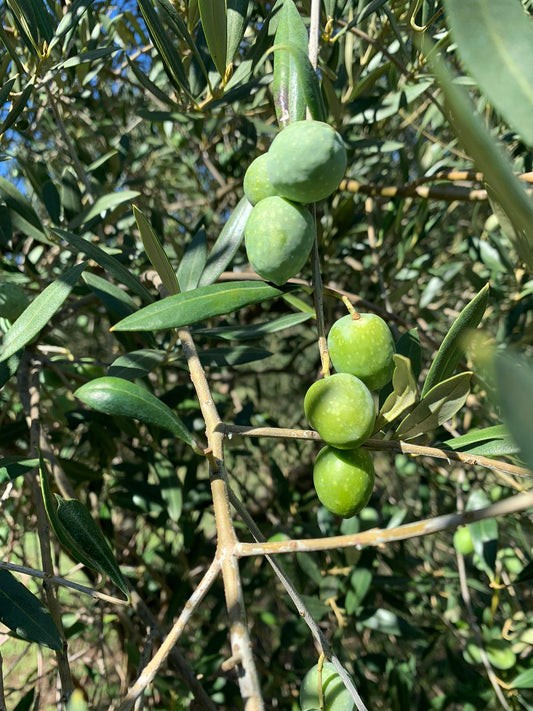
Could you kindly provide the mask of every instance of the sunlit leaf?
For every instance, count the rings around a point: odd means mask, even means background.
[[[533,146],[533,124],[531,120],[533,113],[533,21],[516,0],[499,0],[493,3],[482,0],[445,0],[445,6],[452,36],[457,45],[457,51],[466,69],[474,78],[489,101],[529,146]]]
[[[204,228],[200,228],[193,237],[191,241],[187,243],[177,271],[177,277],[181,291],[188,291],[197,287],[206,263],[207,250],[206,241],[206,233]]]
[[[413,374],[410,359],[398,354],[394,354],[395,369],[393,373],[392,380],[393,390],[383,404],[378,414],[374,430],[378,431],[386,424],[391,422],[397,418],[416,402],[418,394],[417,386]]]
[[[0,362],[5,361],[30,342],[51,319],[60,308],[69,295],[86,265],[85,261],[71,268],[43,290],[30,304],[8,330],[0,347]]]
[[[5,457],[0,459],[0,483],[1,483],[7,480],[13,480],[29,472],[37,467],[39,463],[39,459],[16,457]]]

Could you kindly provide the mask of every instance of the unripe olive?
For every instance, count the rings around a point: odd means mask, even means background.
[[[313,383],[307,392],[304,401],[304,412],[309,423],[319,434],[325,443],[340,449],[353,449],[368,439],[374,427],[376,415],[372,394],[360,379],[348,373],[338,373]]]
[[[319,453],[315,461],[313,472],[313,481],[318,498],[325,508],[334,514],[344,518],[349,518],[360,512],[368,503],[374,486],[375,472],[371,456],[367,450],[362,448],[351,450],[341,450],[326,446]]]
[[[319,201],[331,195],[338,186],[345,173],[347,160],[345,147],[341,137],[336,130],[324,122],[306,120],[291,123],[276,136],[267,154],[266,166],[269,179],[278,194],[296,202],[307,203]]]
[[[243,184],[244,193],[248,200],[252,205],[256,205],[260,200],[277,195],[277,194],[268,177],[266,167],[267,155],[266,153],[257,157],[249,166],[245,174]]]
[[[326,662],[322,665],[321,678],[321,683],[324,701],[324,707],[325,711],[353,711],[355,707],[354,702],[332,663]],[[301,711],[314,711],[319,709],[318,678],[318,665],[316,665],[308,671],[303,680],[300,690],[300,703]]]
[[[308,258],[314,239],[315,230],[313,218],[306,208],[280,197],[274,196],[263,199],[254,206],[245,226],[245,244],[248,258],[253,268],[261,277],[278,285],[282,285],[301,270]]]
[[[462,555],[471,555],[474,551],[474,547],[470,531],[470,529],[466,526],[456,529],[453,538],[453,542],[455,550]]]
[[[370,390],[379,390],[390,381],[394,368],[393,356],[395,351],[394,343],[391,332],[385,321],[375,314],[367,313],[354,313],[340,318],[333,324],[328,335],[328,349],[332,364],[337,372],[351,373],[361,379]]]

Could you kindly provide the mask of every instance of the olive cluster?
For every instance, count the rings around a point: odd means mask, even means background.
[[[304,205],[322,200],[333,193],[344,175],[346,167],[346,151],[341,137],[332,127],[323,122],[309,120],[291,123],[275,137],[268,151],[254,160],[246,172],[244,180],[244,191],[253,208],[245,226],[245,243],[248,259],[255,271],[263,278],[280,286],[300,271],[308,259],[314,241],[315,229],[313,217]]]
[[[304,401],[304,412],[309,423],[320,435],[326,445],[320,451],[314,463],[313,479],[318,498],[329,511],[341,517],[350,517],[356,514],[367,504],[373,490],[375,473],[371,455],[361,446],[373,432],[376,416],[372,391],[377,391],[390,381],[394,367],[394,342],[388,325],[378,315],[353,312],[337,320],[331,328],[328,337],[328,349],[332,364],[337,372],[316,382],[308,389]]]

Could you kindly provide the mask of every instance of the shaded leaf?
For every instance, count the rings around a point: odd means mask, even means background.
[[[306,116],[306,103],[296,61],[289,50],[280,50],[275,53],[272,89],[278,123],[283,127],[294,121],[304,120]],[[279,21],[274,40],[275,45],[286,44],[290,43],[301,50],[307,55],[308,41],[308,36],[306,28],[293,0],[284,0],[279,16]]]
[[[524,460],[529,468],[533,470],[533,439],[531,435],[531,424],[533,417],[533,364],[529,358],[509,350],[496,355],[495,364],[497,391],[503,418],[519,447]]]
[[[96,275],[89,272],[84,272],[82,279],[106,306],[108,310],[115,314],[121,319],[137,310],[138,307],[136,303],[128,293],[116,285]]]
[[[176,275],[169,261],[167,256],[147,219],[137,207],[133,205],[133,211],[136,222],[139,229],[144,247],[148,257],[161,279],[162,283],[169,294],[175,294],[179,293],[180,289]]]
[[[360,620],[360,624],[377,632],[398,637],[414,638],[420,635],[419,631],[405,620],[389,610],[382,608],[378,608],[371,617]]]
[[[32,237],[38,241],[50,244],[50,242],[45,238],[44,229],[37,214],[25,197],[17,188],[4,178],[0,176],[0,196],[5,202],[11,213],[12,230],[19,230],[28,237]]]
[[[267,350],[243,346],[231,346],[233,347],[206,349],[199,351],[199,357],[202,364],[206,366],[221,366],[223,365],[234,366],[257,361],[269,357],[273,354]]]
[[[49,612],[35,595],[34,595],[7,570],[0,569],[0,621],[18,636],[28,641],[37,643],[57,651],[63,649],[63,643],[58,630]]]
[[[127,584],[120,571],[113,554],[106,540],[87,509],[78,501],[74,499],[65,500],[56,494],[57,508],[51,493],[48,480],[48,472],[44,459],[40,453],[40,482],[45,510],[53,530],[59,541],[69,552],[74,559],[92,569],[102,573],[109,577],[125,595],[129,596]]]
[[[307,313],[298,313],[296,314],[289,314],[271,321],[248,325],[240,327],[231,326],[227,326],[211,328],[200,328],[195,330],[196,333],[209,337],[240,341],[258,339],[270,334],[292,327],[311,318],[311,314]]]
[[[167,358],[167,354],[163,351],[152,349],[141,349],[118,357],[108,369],[108,376],[131,380],[142,377],[146,375],[158,366]]]
[[[440,346],[427,374],[421,394],[422,398],[438,383],[450,377],[460,361],[464,353],[464,338],[467,333],[477,327],[481,321],[487,305],[489,289],[488,283],[478,293],[463,309],[452,325]]]
[[[528,669],[518,674],[511,682],[507,682],[509,687],[513,689],[533,689],[533,669]]]
[[[120,282],[127,286],[135,293],[141,297],[144,302],[151,302],[153,299],[150,293],[137,279],[131,272],[114,257],[96,245],[75,234],[59,228],[54,228],[53,231],[60,237],[73,247],[77,252],[81,252],[97,263],[116,278]]]
[[[26,106],[29,98],[33,90],[34,83],[34,79],[32,78],[17,98],[13,103],[11,108],[4,120],[0,126],[0,135],[2,134],[12,126],[18,118]]]
[[[181,291],[188,291],[194,289],[198,286],[200,278],[206,264],[206,254],[207,250],[206,241],[206,233],[204,228],[200,228],[196,233],[190,242],[186,245],[184,253],[179,265],[177,273],[177,277]]]
[[[0,483],[6,480],[12,480],[27,473],[39,465],[39,460],[37,459],[17,457],[5,457],[0,459]]]
[[[105,195],[99,198],[91,205],[70,221],[69,228],[74,229],[87,224],[105,212],[112,210],[125,203],[129,203],[135,198],[139,196],[139,191],[124,190]]]
[[[268,300],[281,295],[283,291],[258,281],[243,281],[217,284],[201,287],[193,291],[185,292],[168,297],[146,307],[129,316],[113,326],[112,330],[121,331],[148,331],[183,327],[216,316],[231,313],[244,306]]]
[[[392,380],[393,390],[383,404],[379,412],[374,429],[375,432],[379,431],[385,424],[391,422],[398,417],[416,402],[418,394],[416,382],[412,371],[411,362],[407,357],[398,354],[394,354],[395,369],[393,373]]]
[[[450,419],[462,408],[470,391],[470,383],[472,372],[465,372],[441,382],[430,390],[427,394],[406,418],[400,424],[395,434],[397,438],[407,440],[430,432]]]
[[[245,226],[253,207],[246,197],[243,197],[236,206],[231,215],[225,224],[212,248],[201,276],[198,283],[199,286],[205,286],[214,283],[230,263],[242,242],[244,235]]]
[[[5,361],[32,340],[49,321],[59,309],[70,294],[80,275],[87,265],[85,261],[70,269],[43,290],[30,304],[8,330],[0,347],[0,362]]]
[[[499,0],[493,3],[482,0],[470,0],[466,2],[459,0],[444,0],[452,36],[457,45],[457,51],[466,69],[474,78],[489,101],[529,146],[533,146],[533,125],[531,119],[533,112],[533,23],[519,3],[514,0]]]
[[[180,419],[168,406],[151,393],[141,386],[120,378],[109,376],[105,376],[88,382],[76,390],[74,395],[87,405],[98,411],[109,415],[120,416],[137,419],[148,424],[152,424],[167,430],[197,450],[197,446],[192,436]]]
[[[0,389],[4,387],[4,386],[17,371],[20,363],[21,357],[21,353],[17,353],[12,356],[6,360],[0,363]]]
[[[421,348],[420,341],[417,329],[415,328],[403,334],[398,340],[395,345],[396,352],[400,355],[407,357],[411,362],[411,367],[415,380],[418,380],[421,370]]]
[[[470,532],[475,553],[477,553],[476,565],[480,569],[484,570],[492,579],[497,553],[498,524],[495,518],[490,518],[468,524],[468,528]],[[487,495],[482,490],[475,490],[469,495],[465,509],[467,511],[475,510],[489,506],[491,502]]]

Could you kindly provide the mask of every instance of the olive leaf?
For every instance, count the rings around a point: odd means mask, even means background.
[[[8,570],[0,569],[0,621],[18,636],[28,641],[35,642],[40,645],[59,651],[63,648],[63,641],[50,613],[43,605],[40,600],[12,575]]]
[[[400,424],[395,433],[395,438],[407,440],[432,431],[455,415],[463,406],[470,391],[470,381],[473,373],[469,371],[457,375],[441,382],[430,390],[413,410]]]
[[[58,505],[55,505],[49,486],[47,467],[40,452],[40,482],[45,510],[53,530],[61,544],[68,550],[75,560],[109,577],[125,595],[129,596],[127,583],[122,575],[111,550],[101,531],[92,518],[89,512],[82,503],[74,499],[65,500],[56,494]]]
[[[489,456],[503,456],[509,454],[515,454],[520,451],[518,446],[507,428],[503,425],[497,425],[479,429],[475,429],[463,435],[444,441],[443,445],[455,451],[460,451],[478,455]]]
[[[150,224],[142,212],[134,204],[133,209],[134,215],[147,256],[161,279],[163,285],[169,294],[177,294],[180,290],[178,280],[165,252],[153,230]]]
[[[188,291],[196,288],[198,284],[206,263],[206,232],[202,226],[196,233],[190,242],[186,245],[185,250],[177,271],[177,277],[181,291]]]
[[[0,484],[6,480],[13,480],[27,473],[39,465],[39,460],[34,458],[12,457],[4,457],[0,459]]]
[[[159,365],[167,358],[167,354],[163,351],[154,349],[141,349],[119,356],[108,369],[107,375],[128,380],[133,380],[146,375]]]
[[[216,68],[223,80],[225,76],[226,65],[227,35],[226,0],[198,0],[198,4],[202,25],[208,48]]]
[[[69,269],[48,286],[37,296],[33,300],[11,326],[5,335],[0,350],[0,362],[5,361],[30,342],[52,318],[65,301],[74,287],[80,275],[87,265],[85,261]]]
[[[152,331],[170,328],[177,328],[185,326],[216,316],[233,312],[244,306],[268,300],[281,295],[283,292],[279,289],[257,281],[245,281],[241,282],[230,282],[200,287],[194,290],[170,296],[158,302],[145,307],[114,325],[111,330],[116,331]]]
[[[199,286],[205,286],[214,283],[230,263],[242,242],[244,235],[245,226],[253,207],[246,197],[243,197],[236,206],[221,231],[211,250],[204,269],[198,283]]]
[[[449,331],[443,340],[427,374],[421,394],[422,398],[438,383],[450,377],[460,361],[464,353],[464,337],[467,332],[476,328],[481,321],[487,305],[489,289],[488,283],[478,293],[463,309],[452,325]]]
[[[279,124],[283,127],[289,123],[295,121],[304,120],[306,115],[306,103],[303,88],[300,80],[297,62],[288,49],[281,49],[275,53],[272,89],[277,119]],[[274,40],[275,45],[291,44],[307,54],[308,38],[307,31],[299,12],[292,0],[285,0],[279,13],[279,21]]]
[[[377,417],[374,432],[378,431],[386,424],[391,422],[397,418],[416,402],[418,393],[416,382],[414,376],[410,359],[400,354],[394,354],[393,358],[395,365],[395,369],[393,373],[392,380],[393,390],[382,405]]]
[[[74,396],[89,406],[100,412],[110,415],[137,419],[144,423],[151,424],[164,428],[185,442],[198,452],[198,446],[193,437],[181,420],[168,406],[143,387],[123,379],[110,376],[104,376],[93,380],[83,385],[74,392]]]

